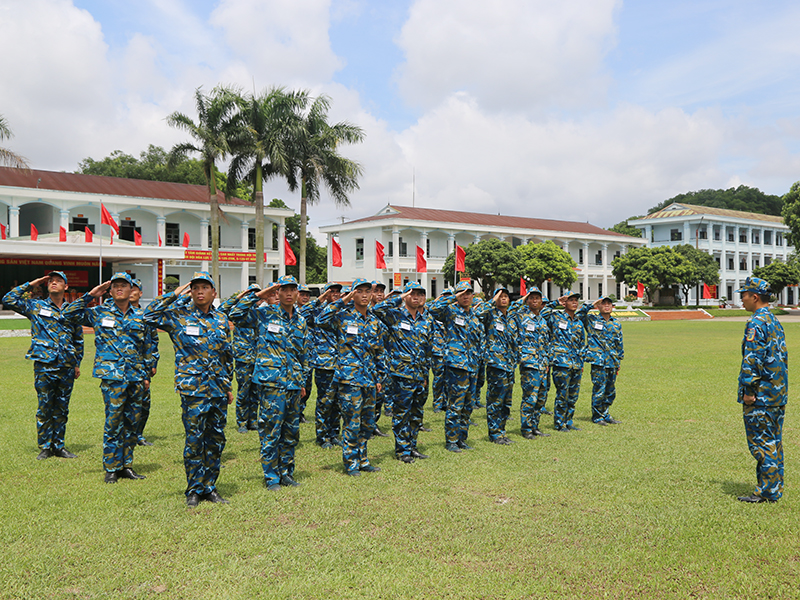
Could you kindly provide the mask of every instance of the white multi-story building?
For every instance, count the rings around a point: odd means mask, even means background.
[[[775,260],[785,261],[794,248],[786,243],[788,228],[781,217],[754,213],[692,205],[683,203],[674,203],[641,219],[630,220],[628,224],[641,230],[649,247],[689,244],[712,255],[720,267],[720,284],[718,288],[718,297],[724,296],[731,301],[738,301],[734,293],[757,266],[764,266]],[[782,293],[778,303],[791,304],[796,302],[797,287],[787,287]],[[699,289],[691,291],[690,302],[695,304]],[[700,303],[710,304],[718,301],[701,299]]]
[[[410,280],[418,280],[432,297],[444,290],[443,264],[456,245],[464,247],[484,239],[495,238],[516,245],[551,240],[570,254],[578,265],[578,280],[575,286],[584,298],[596,297],[606,291],[621,297],[628,293],[624,285],[618,285],[611,272],[611,261],[629,247],[645,245],[644,239],[619,234],[585,223],[402,206],[388,205],[375,215],[334,226],[321,227],[320,231],[328,235],[328,276],[331,280],[348,281],[358,277],[383,281],[391,290],[396,280],[401,285]],[[333,267],[331,258],[332,238],[338,239],[342,252],[342,267]],[[424,250],[427,263],[427,273],[416,273],[416,246]],[[386,269],[376,268],[376,240],[384,246]],[[551,298],[561,291],[553,288],[548,281],[544,292]]]
[[[208,270],[210,263],[210,211],[207,188],[202,186],[33,170],[25,171],[0,166],[0,223],[6,227],[6,240],[0,240],[0,292],[5,292],[18,283],[35,279],[52,270],[67,271],[70,287],[81,293],[97,285],[100,279],[100,256],[102,251],[102,280],[108,279],[114,271],[127,271],[143,281],[143,296],[148,299],[158,295],[165,277],[172,276],[184,284],[197,269]],[[238,199],[226,199],[219,193],[221,211],[220,226],[220,296],[224,297],[247,286],[255,277],[255,248],[254,209],[251,203]],[[284,250],[285,219],[293,215],[292,210],[265,208],[265,241],[267,245],[265,268],[269,280],[285,273]],[[99,222],[101,201],[121,228],[110,246],[110,227]],[[32,224],[38,231],[39,241],[31,240]],[[87,242],[85,231],[87,227],[93,232],[93,242]],[[59,241],[61,227],[67,232],[66,241]],[[189,234],[188,249],[183,246],[184,234]],[[141,246],[135,243],[136,232],[141,236]],[[273,226],[277,227],[277,240],[273,235]]]

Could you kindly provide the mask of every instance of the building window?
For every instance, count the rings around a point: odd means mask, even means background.
[[[166,223],[165,228],[165,246],[181,246],[180,233],[180,228],[179,224],[175,223]]]
[[[671,229],[670,234],[670,240],[673,241],[681,241],[682,239],[682,231],[678,229]]]
[[[621,296],[621,288],[619,283],[617,283],[616,286],[616,297],[618,300]]]
[[[739,242],[742,243],[747,243],[747,230],[745,229],[740,229],[739,232]]]
[[[717,266],[719,269],[721,265],[721,261],[720,257],[715,257],[715,260],[717,264]]]
[[[774,232],[767,230],[766,229],[763,233],[763,243],[766,245],[772,245],[772,233]]]
[[[579,248],[578,253],[578,264],[583,264],[583,249],[581,248]]]
[[[614,257],[615,258],[619,258],[621,256],[621,252],[619,250],[615,252]]]
[[[208,227],[208,248],[212,248],[212,230],[210,224]],[[219,226],[218,229],[218,235],[219,245],[221,248],[222,244],[221,243],[222,239],[221,230],[221,226]]]
[[[255,228],[248,228],[248,249],[253,250],[256,248],[256,232]]]
[[[602,283],[598,283],[598,297],[602,297],[603,293]]]
[[[728,260],[728,264],[727,269],[730,270],[734,270],[734,259],[733,257],[729,257]]]
[[[764,259],[764,266],[771,264],[772,260],[772,258],[768,256],[765,256]]]
[[[357,261],[364,261],[364,238],[357,238],[355,241],[355,257]]]
[[[708,239],[707,238],[707,227],[703,227],[698,229],[698,235],[699,239],[704,240]]]
[[[760,234],[758,230],[752,230],[752,243],[755,244],[759,244],[760,242]]]
[[[425,251],[426,253],[426,257],[430,257],[430,252],[431,242],[430,238],[426,238],[426,247]],[[435,296],[436,295],[432,296],[435,297]]]
[[[775,245],[780,246],[784,245],[783,244],[783,233],[781,232],[776,232],[775,237]]]
[[[583,298],[587,297],[584,295],[584,286],[582,282],[579,285],[579,292],[582,298]]]
[[[729,242],[733,242],[735,241],[735,237],[734,230],[731,226],[726,228],[727,237],[727,241]]]
[[[752,260],[754,269],[759,267],[760,266],[760,262],[759,258],[753,258]]]
[[[747,271],[747,262],[746,258],[741,258],[740,261],[739,266],[739,270],[742,271]]]
[[[721,241],[721,227],[719,226],[715,226],[714,225],[713,230],[714,241]]]
[[[595,264],[598,265],[602,265],[602,251],[598,251],[595,258]]]
[[[399,237],[399,255],[402,257],[407,257],[407,243],[403,241],[403,237]]]
[[[392,257],[393,255],[393,242],[389,240],[388,245],[387,257]]]
[[[72,218],[72,220],[68,228],[69,231],[75,231],[84,232],[87,227],[93,233],[95,232],[95,228],[94,224],[89,224],[88,219],[81,216],[77,216]]]
[[[120,221],[119,228],[119,239],[134,242],[134,232],[135,231],[141,234],[141,227],[136,227],[135,221],[129,219],[125,219]]]

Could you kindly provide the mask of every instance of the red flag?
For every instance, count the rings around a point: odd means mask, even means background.
[[[528,294],[527,289],[524,278],[520,278],[520,296],[524,296]]]
[[[85,242],[88,243],[92,243],[93,239],[93,234],[91,230],[87,225],[85,228]]]
[[[331,238],[332,246],[331,250],[332,262],[332,266],[337,267],[342,267],[342,256],[341,247],[337,241],[333,238]]]
[[[140,233],[138,231],[134,230],[134,241],[136,246],[141,246],[142,244],[142,237]]]
[[[297,264],[297,261],[292,249],[287,239],[284,237],[285,253],[285,266],[292,266]]]
[[[188,233],[189,232],[185,232],[183,237],[183,241],[182,245],[184,248],[188,248],[190,243],[190,237]]]
[[[465,252],[463,248],[456,244],[455,251],[455,272],[465,272]]]
[[[0,224],[0,239],[5,240],[6,238],[6,226],[2,224]]]
[[[711,290],[712,298],[718,298],[717,285],[713,285],[709,287],[711,287]]]
[[[103,204],[101,202],[101,224],[106,224],[110,226],[115,232],[119,233],[119,227]]]
[[[113,234],[114,234],[113,230],[111,231],[110,232],[110,245],[113,245]]]
[[[639,299],[643,298],[645,292],[645,288],[643,284],[641,282],[637,282],[637,296]]]
[[[38,230],[33,223],[31,223],[30,230],[30,235],[31,241],[37,241],[38,239]]]
[[[419,273],[427,273],[427,262],[425,258],[424,251],[420,246],[416,246],[416,271]]]
[[[67,229],[62,226],[60,226],[59,231],[59,242],[66,242],[67,240]]]
[[[383,269],[387,268],[386,266],[384,254],[384,246],[380,242],[376,240],[376,268]]]
[[[162,239],[160,235],[160,233],[158,233],[158,246],[161,247],[162,245]]]

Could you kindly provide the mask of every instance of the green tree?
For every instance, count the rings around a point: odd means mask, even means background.
[[[549,279],[556,285],[562,288],[569,288],[577,280],[576,263],[569,254],[550,240],[540,243],[529,242],[525,245],[515,248],[523,260],[523,275],[541,289],[544,281]]]
[[[633,220],[641,218],[641,216],[634,217],[630,217],[627,219],[616,224],[612,227],[607,230],[634,237],[642,237],[643,234],[641,230],[628,224],[628,220]]]
[[[703,283],[710,285],[718,285],[720,280],[719,273],[719,267],[715,259],[711,255],[688,244],[674,246],[674,250],[681,254],[688,262],[687,268],[682,270],[682,274],[680,278],[677,282],[680,286],[685,296],[687,306],[689,302],[689,294],[692,288]]]
[[[491,293],[497,283],[507,286],[518,284],[519,280],[523,273],[524,265],[521,255],[508,243],[493,238],[482,240],[465,248],[465,268],[470,277],[478,280],[485,294]]]
[[[290,170],[287,180],[289,190],[294,192],[300,189],[301,196],[300,215],[301,222],[299,264],[300,283],[305,283],[307,255],[307,206],[319,201],[323,183],[337,206],[350,206],[349,193],[359,188],[358,179],[364,170],[360,164],[338,154],[338,147],[344,144],[361,142],[365,135],[361,128],[346,122],[340,122],[333,125],[328,124],[329,98],[323,95],[313,100],[299,115],[299,127],[291,136],[290,159]]]
[[[308,283],[325,283],[327,279],[327,253],[325,248],[319,246],[313,235],[308,234],[307,239],[307,255],[308,259],[306,268]],[[285,236],[296,257],[299,253],[300,223],[300,216],[296,214],[286,219],[285,226]],[[269,207],[274,208],[290,208],[281,200],[276,198],[270,202]],[[299,278],[299,265],[286,266],[286,273]],[[272,234],[272,241],[274,247],[278,244],[278,227],[274,224]]]
[[[793,183],[789,191],[783,197],[783,207],[782,214],[784,222],[790,229],[787,240],[790,245],[797,247],[800,243],[800,181]]]
[[[779,260],[775,260],[768,265],[754,268],[752,272],[753,276],[761,278],[767,281],[775,295],[778,297],[786,286],[795,285],[800,283],[800,272],[795,261],[784,262]]]
[[[169,154],[168,164],[171,166],[184,159],[189,152],[199,154],[208,188],[210,211],[211,241],[212,249],[212,276],[219,290],[219,209],[215,163],[231,154],[231,142],[242,133],[241,119],[237,109],[238,92],[232,88],[217,86],[207,96],[198,87],[195,92],[195,106],[197,113],[197,123],[181,112],[174,112],[167,117],[168,125],[186,131],[195,141],[174,145]]]
[[[658,204],[649,210],[648,215],[656,212],[675,202],[702,206],[780,216],[783,202],[780,196],[766,194],[757,188],[751,188],[743,184],[735,188],[712,190],[706,189],[679,194]]]
[[[642,247],[632,249],[612,261],[612,273],[618,282],[623,282],[630,287],[636,287],[638,281],[642,283],[651,302],[657,290],[678,283],[685,275],[685,271],[690,268],[687,259],[681,254],[670,247],[662,246],[653,248]]]
[[[9,149],[0,146],[0,163],[13,168],[26,169],[30,168],[25,158]],[[13,134],[7,123],[6,119],[0,114],[0,142],[13,137]]]
[[[289,159],[289,149],[292,138],[297,135],[298,112],[307,100],[306,92],[286,92],[283,88],[273,87],[262,92],[237,99],[243,119],[244,128],[242,134],[236,137],[232,145],[233,157],[228,170],[228,185],[231,190],[239,181],[246,181],[253,185],[254,190],[256,245],[256,279],[259,284],[264,284],[264,215],[263,182],[275,176],[288,177],[290,168]]]

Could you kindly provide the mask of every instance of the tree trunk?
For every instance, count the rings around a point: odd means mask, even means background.
[[[209,183],[209,196],[210,216],[212,263],[212,279],[214,280],[217,293],[221,298],[221,288],[219,274],[219,208],[214,167],[212,163],[207,174]]]
[[[256,166],[256,175],[254,184],[255,192],[254,198],[255,206],[255,251],[256,257],[255,261],[256,271],[256,282],[263,287],[264,283],[264,254],[265,250],[264,231],[264,207],[263,196],[262,173],[260,162]]]
[[[303,285],[306,283],[306,246],[307,224],[307,204],[305,180],[304,177],[301,183],[300,227],[299,268],[299,283]]]

